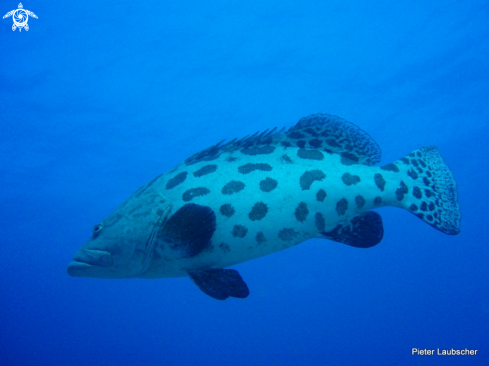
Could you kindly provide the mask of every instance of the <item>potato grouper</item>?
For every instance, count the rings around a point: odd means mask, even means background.
[[[139,189],[104,220],[93,227],[92,236],[75,255],[67,270],[70,276],[106,278],[155,278],[189,276],[204,293],[221,301],[229,297],[246,298],[249,294],[248,287],[237,271],[227,267],[288,248],[312,238],[322,238],[360,248],[369,248],[379,243],[384,235],[381,216],[372,209],[388,206],[404,208],[435,228],[449,235],[457,235],[460,230],[460,216],[455,180],[436,147],[428,146],[415,151],[395,162],[382,166],[374,166],[380,161],[381,153],[379,146],[367,133],[341,118],[325,114],[316,114],[302,119],[287,131],[274,129],[226,143],[220,142],[190,157],[170,171],[158,176]]]

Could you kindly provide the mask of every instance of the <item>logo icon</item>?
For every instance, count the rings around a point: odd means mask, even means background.
[[[27,23],[28,21],[29,15],[37,19],[38,17],[33,12],[23,9],[23,7],[22,3],[19,3],[18,8],[11,11],[4,15],[3,18],[4,19],[11,16],[13,17],[13,23],[12,30],[15,31],[18,27],[19,33],[23,27],[27,32],[29,29],[29,27]]]

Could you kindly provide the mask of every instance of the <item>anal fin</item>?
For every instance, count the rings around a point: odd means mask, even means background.
[[[211,269],[207,270],[195,272],[190,272],[189,275],[195,284],[206,294],[218,300],[224,300],[229,297],[246,298],[249,294],[249,289],[238,272],[232,269]]]
[[[332,230],[327,232],[325,231],[320,233],[327,239],[346,244],[354,247],[363,248],[368,248],[376,245],[382,240],[384,231],[383,228],[381,216],[377,213],[372,211],[367,211],[367,212],[352,219],[348,225],[338,225]]]

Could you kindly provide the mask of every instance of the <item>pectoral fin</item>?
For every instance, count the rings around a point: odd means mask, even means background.
[[[158,238],[168,245],[170,249],[174,250],[178,258],[189,258],[197,255],[205,249],[210,244],[210,240],[216,228],[216,217],[214,212],[210,207],[190,203],[183,206],[172,215],[164,224],[161,228],[158,234]]]
[[[226,300],[228,297],[245,298],[249,295],[249,289],[237,271],[232,269],[212,269],[198,272],[190,272],[189,275],[196,285],[206,294],[218,300]]]

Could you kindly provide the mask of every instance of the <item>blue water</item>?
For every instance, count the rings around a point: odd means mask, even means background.
[[[29,18],[29,31],[12,31],[12,18],[0,20],[0,365],[406,365],[489,365],[489,236],[487,231],[489,104],[489,7],[485,1],[307,1],[91,1],[25,1],[23,7],[35,13],[39,19]],[[140,186],[200,150],[224,138],[238,137],[274,126],[293,126],[300,118],[316,112],[335,114],[357,124],[374,138],[382,148],[384,165],[426,145],[436,145],[455,175],[463,218],[461,235],[448,237],[404,210],[380,208],[386,232],[382,243],[366,251],[326,240],[312,240],[296,247],[235,266],[252,290],[249,298],[218,301],[203,294],[188,278],[149,280],[106,280],[68,277],[65,269],[75,251],[90,237],[92,228]],[[414,349],[479,349],[476,356],[412,356]],[[1,15],[18,7],[16,1],[1,1]]]

